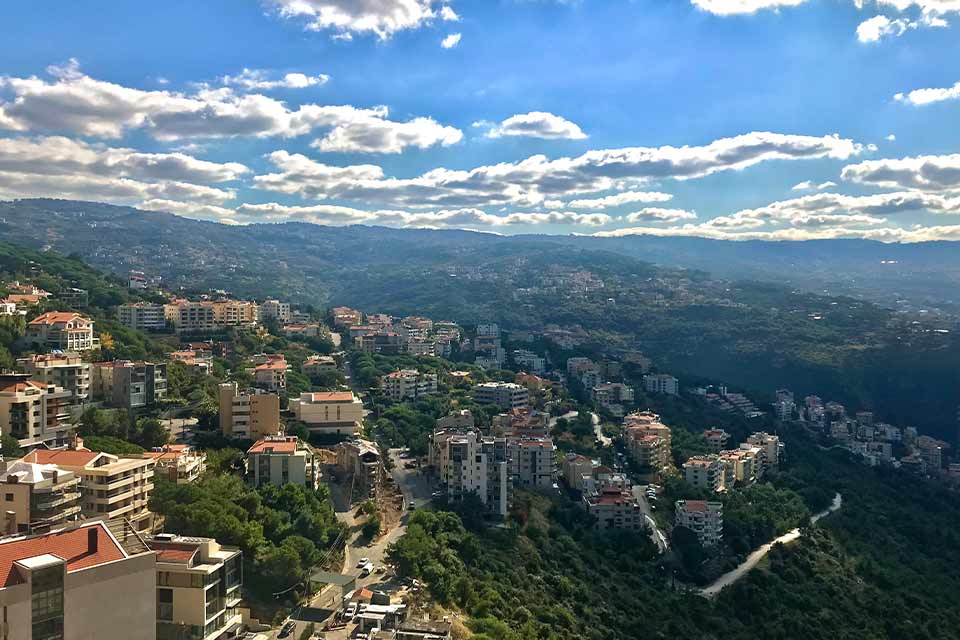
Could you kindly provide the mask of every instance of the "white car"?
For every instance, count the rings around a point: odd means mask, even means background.
[[[357,608],[355,603],[350,603],[346,608],[343,615],[343,620],[352,620],[354,616],[355,616],[357,612]]]
[[[366,557],[362,557],[358,562],[356,566],[356,568],[361,568],[365,565],[369,563],[369,559]]]

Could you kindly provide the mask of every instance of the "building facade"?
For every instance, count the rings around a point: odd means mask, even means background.
[[[696,500],[678,500],[675,505],[675,526],[688,528],[694,532],[702,546],[713,546],[722,542],[723,524],[723,505],[719,502]]]
[[[157,406],[167,397],[167,365],[162,363],[119,361],[100,363],[94,363],[92,367],[92,394],[94,400],[102,401],[112,406],[133,409]]]
[[[52,465],[41,465],[18,460],[11,463],[0,462],[0,510],[4,515],[1,533],[6,535],[43,533],[62,526],[79,518],[81,513],[79,479],[73,472],[60,469]]]
[[[417,369],[396,371],[388,374],[382,378],[381,382],[384,393],[392,402],[402,402],[406,400],[416,400],[422,397],[436,394],[438,390],[438,378],[436,374],[426,373],[420,373]]]
[[[22,448],[31,448],[41,445],[62,446],[68,443],[75,429],[72,422],[76,405],[71,392],[57,386],[31,380],[29,374],[0,374],[0,433],[11,436],[17,439]]]
[[[473,391],[474,400],[479,404],[494,404],[505,410],[509,410],[529,405],[529,392],[527,388],[516,383],[494,382],[488,382],[475,385]]]
[[[167,327],[167,318],[164,305],[144,302],[121,304],[117,308],[117,317],[119,322],[132,329],[147,332],[165,331]]]
[[[218,390],[220,427],[223,435],[228,438],[258,440],[263,437],[276,435],[281,431],[279,395],[256,389],[239,390],[235,382],[219,384]]]
[[[17,366],[34,380],[65,389],[71,393],[76,405],[84,405],[90,400],[91,386],[91,364],[83,361],[81,355],[75,352],[36,355],[17,359]]]
[[[279,486],[290,484],[297,484],[310,489],[316,488],[320,472],[319,463],[309,446],[294,436],[271,436],[257,441],[247,452],[247,478],[255,486],[269,483]]]
[[[44,349],[80,352],[99,348],[99,339],[94,336],[93,321],[79,314],[72,312],[46,312],[28,322],[25,340],[28,343]]]
[[[321,392],[304,393],[289,402],[290,409],[298,421],[303,422],[311,432],[330,435],[338,435],[355,436],[360,430],[363,420],[363,403],[351,391]]]

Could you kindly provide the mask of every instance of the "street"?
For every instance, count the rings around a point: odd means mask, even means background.
[[[653,518],[649,502],[646,497],[646,490],[648,485],[633,485],[632,492],[635,498],[638,502],[645,519],[650,529],[650,535],[651,539],[657,546],[661,553],[665,553],[668,549],[668,544],[664,534],[660,531]]]

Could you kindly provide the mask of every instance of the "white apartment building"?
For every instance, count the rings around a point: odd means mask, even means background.
[[[360,430],[363,420],[363,405],[361,400],[350,391],[320,392],[303,393],[297,398],[290,398],[289,409],[299,421],[304,423],[311,432],[325,434],[355,436]]]
[[[281,324],[288,324],[291,320],[291,304],[275,300],[265,300],[259,307],[259,314],[261,319],[275,319]]]
[[[683,473],[685,481],[692,486],[714,492],[724,491],[725,466],[718,456],[695,456],[688,459],[683,465]]]
[[[511,499],[511,490],[508,466],[506,441],[501,438],[484,438],[478,431],[468,431],[464,433],[446,432],[434,432],[433,447],[436,451],[437,471],[449,499],[453,501],[460,501],[467,495],[473,493],[486,505],[489,512],[501,516],[507,516]]]
[[[383,377],[381,382],[384,393],[392,402],[402,402],[406,400],[416,400],[422,397],[436,394],[438,390],[438,378],[436,374],[430,373],[423,373],[413,369],[392,372]]]
[[[508,439],[507,444],[507,456],[509,464],[509,475],[515,484],[522,487],[541,489],[549,489],[553,487],[556,474],[556,447],[550,438],[526,438],[522,439]]]
[[[721,451],[719,457],[724,466],[724,486],[730,488],[737,482],[744,484],[752,484],[762,477],[765,469],[763,450],[759,447],[745,443],[740,445],[737,449]]]
[[[79,479],[75,474],[52,465],[43,465],[17,460],[9,463],[0,460],[0,513],[4,514],[0,522],[0,535],[31,534],[46,532],[79,519],[81,510],[80,501]]]
[[[0,540],[0,635],[6,640],[155,640],[157,607],[155,554],[145,549],[139,553],[128,553],[101,521],[94,521],[34,536],[12,537]]]
[[[155,476],[161,476],[176,484],[188,484],[197,480],[206,469],[206,455],[203,451],[195,450],[189,445],[183,444],[168,444],[142,453],[143,457],[153,459],[156,464],[154,471]]]
[[[29,374],[0,374],[0,433],[12,436],[17,439],[21,447],[29,448],[42,444],[53,446],[62,446],[68,442],[74,431],[72,421],[76,405],[73,395],[70,391],[53,385],[31,380]]]
[[[186,537],[173,534],[158,534],[146,539],[146,546],[156,553],[156,640],[180,640],[184,639],[217,640],[234,636],[244,620],[239,610],[243,577],[242,552],[238,549],[221,546],[216,540],[209,538]]]
[[[46,312],[28,322],[25,340],[28,343],[45,349],[80,352],[99,348],[99,339],[94,337],[93,321],[79,314],[72,312]]]
[[[725,430],[719,429],[712,429],[703,432],[703,435],[711,451],[718,454],[726,445],[730,438],[730,435]]]
[[[479,404],[495,404],[505,410],[529,406],[529,392],[527,388],[516,383],[494,382],[487,382],[473,386],[474,400]]]
[[[694,532],[702,546],[712,546],[718,544],[722,541],[723,527],[723,506],[720,502],[696,500],[678,500],[675,504],[675,526],[688,528]]]
[[[779,462],[783,452],[784,446],[778,436],[765,433],[766,432],[757,432],[747,438],[747,444],[758,447],[762,450],[765,469],[775,469],[779,466]]]
[[[546,369],[546,359],[531,351],[522,349],[519,349],[512,352],[514,362],[520,367],[531,373],[538,374],[542,374]]]
[[[254,377],[254,384],[259,388],[271,391],[280,391],[286,388],[286,375],[289,365],[282,356],[278,359],[272,359],[257,365],[251,370]]]
[[[145,332],[158,331],[164,331],[167,326],[167,318],[164,305],[144,302],[121,304],[117,308],[117,317],[119,322],[132,329]]]
[[[91,392],[91,364],[83,361],[79,353],[71,352],[36,355],[17,359],[18,368],[30,375],[32,380],[62,388],[70,392],[77,405],[85,404],[89,401]]]
[[[644,387],[647,393],[674,395],[678,395],[679,391],[679,383],[676,377],[666,374],[650,374],[643,377]]]
[[[320,465],[309,446],[294,436],[274,436],[264,438],[255,443],[247,452],[247,477],[254,487],[269,483],[279,486],[290,484],[296,484],[312,489],[317,487],[320,471]]]

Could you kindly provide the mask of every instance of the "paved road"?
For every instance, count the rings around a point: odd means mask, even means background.
[[[604,435],[602,432],[599,415],[591,411],[591,421],[593,426],[596,439],[601,442],[602,446],[606,447],[610,447],[613,443],[612,439]],[[548,422],[550,428],[555,427],[559,419],[564,419],[568,421],[575,419],[579,416],[579,411],[571,411],[560,416],[551,418]]]
[[[650,528],[650,535],[651,539],[657,546],[661,553],[665,553],[669,546],[665,537],[653,518],[649,503],[646,497],[646,485],[634,485],[632,488],[633,495],[638,501],[646,521]]]
[[[744,562],[706,587],[700,590],[700,594],[706,597],[716,596],[721,590],[740,579],[756,566],[776,543],[787,544],[796,540],[801,536],[799,529],[794,529],[764,545],[750,554]],[[830,507],[810,518],[814,523],[842,507],[842,495],[837,493]]]

